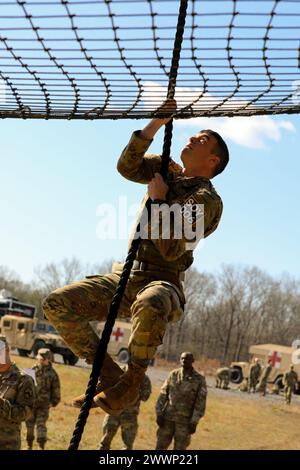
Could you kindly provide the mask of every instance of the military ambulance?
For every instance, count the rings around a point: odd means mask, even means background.
[[[126,364],[129,360],[129,356],[128,345],[131,332],[131,323],[124,321],[116,321],[114,326],[108,347],[107,352],[115,359],[119,362]],[[92,326],[100,338],[104,327],[105,322],[91,322]]]
[[[244,378],[249,378],[249,368],[253,358],[258,358],[262,366],[267,365],[269,359],[271,360],[272,370],[268,380],[269,383],[276,384],[280,389],[283,388],[283,379],[284,373],[288,370],[290,365],[294,364],[294,369],[297,373],[300,381],[300,341],[298,340],[293,343],[292,347],[285,346],[274,344],[270,344],[254,345],[249,348],[250,359],[249,362],[232,362],[230,366],[230,376],[232,382],[238,384],[242,382]],[[299,393],[300,383],[299,381],[298,392]]]
[[[34,318],[22,317],[11,314],[7,314],[2,317],[0,321],[0,327],[1,333],[5,335],[10,347],[17,349],[20,356],[27,356],[31,354],[36,355],[39,349],[44,348],[49,348],[53,354],[58,354],[62,356],[65,364],[74,365],[77,363],[78,359],[68,347],[52,325],[45,321]]]

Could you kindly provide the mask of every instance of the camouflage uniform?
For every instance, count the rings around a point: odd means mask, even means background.
[[[190,429],[190,425],[196,426],[205,413],[207,391],[205,378],[194,369],[189,374],[184,374],[182,367],[171,372],[162,387],[156,405],[156,413],[158,417],[163,417],[163,424],[158,426],[156,450],[166,450],[174,437],[174,450],[185,450],[190,443],[192,433]]]
[[[46,423],[48,419],[50,406],[55,407],[60,401],[60,381],[58,375],[51,364],[44,366],[37,364],[32,367],[34,368],[37,387],[37,398],[31,417],[26,421],[27,433],[27,439],[28,447],[31,448],[34,440],[34,427],[37,426],[37,441],[40,447],[44,448],[47,438],[47,430]]]
[[[13,363],[7,371],[0,374],[0,450],[20,450],[21,446],[21,441],[20,434],[22,421],[25,421],[30,416],[32,408],[34,404],[35,396],[35,387],[32,378],[24,373]]]
[[[151,381],[146,374],[141,385],[139,398],[136,403],[125,410],[118,416],[106,415],[103,422],[103,435],[99,449],[100,450],[109,450],[112,440],[117,432],[118,428],[121,427],[121,431],[122,439],[125,445],[124,450],[132,450],[134,441],[136,437],[138,428],[138,423],[137,418],[139,413],[141,401],[147,401],[151,393]]]
[[[256,391],[256,387],[259,380],[260,375],[261,371],[261,365],[257,362],[258,363],[251,364],[249,371],[249,377],[248,388],[248,392],[251,392],[252,388],[254,392]]]
[[[184,297],[180,275],[193,263],[193,251],[186,249],[186,239],[174,239],[172,226],[170,239],[142,239],[134,266],[123,297],[119,311],[119,316],[132,316],[132,332],[129,342],[130,362],[145,368],[153,358],[157,348],[162,342],[168,321],[178,321],[183,313]],[[102,276],[88,276],[84,280],[56,290],[45,299],[43,306],[45,315],[56,328],[74,353],[92,364],[99,340],[89,322],[105,320],[120,277],[120,271]],[[167,181],[170,189],[167,195],[167,204],[179,203],[204,204],[205,208],[204,221],[204,237],[208,236],[217,228],[222,212],[222,202],[208,178],[202,177],[185,177],[175,162],[171,161]],[[140,137],[139,132],[135,132],[120,158],[118,164],[118,170],[125,178],[138,183],[149,183],[155,172],[159,171],[161,159],[159,155],[144,155],[152,141]]]
[[[229,388],[230,374],[230,370],[228,367],[225,367],[217,369],[216,376],[216,388],[220,388],[227,389]]]
[[[267,363],[269,364],[264,368],[258,384],[257,391],[261,392],[264,397],[266,394],[268,379],[272,370],[272,365],[271,363]]]
[[[283,382],[284,384],[284,391],[286,403],[289,404],[291,403],[291,398],[296,386],[297,386],[298,382],[298,377],[296,372],[292,369],[291,369],[285,373]]]

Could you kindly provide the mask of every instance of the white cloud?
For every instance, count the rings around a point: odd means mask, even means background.
[[[153,105],[159,107],[163,103],[166,98],[167,94],[167,87],[154,82],[149,81],[143,83],[143,102],[146,107],[150,104],[153,109]],[[196,100],[202,94],[202,89],[198,88],[176,87],[175,92],[175,100],[176,98],[178,108],[181,108],[187,105]]]
[[[240,117],[226,118],[222,117],[210,118],[202,118],[202,117],[185,120],[178,120],[177,123],[183,127],[192,127],[198,130],[206,128],[210,128],[220,133],[224,139],[228,139],[239,145],[251,148],[267,148],[266,141],[272,141],[279,142],[282,136],[281,131],[282,129],[295,132],[295,126],[289,121],[282,120],[280,121],[276,121],[268,116],[253,116],[249,117]]]
[[[269,116],[252,116],[250,117],[215,117],[207,118],[201,117],[179,120],[176,121],[181,127],[194,128],[195,132],[204,128],[210,128],[220,133],[224,139],[228,139],[239,145],[251,148],[267,148],[268,141],[280,142],[282,135],[282,130],[293,132],[297,131],[291,121],[285,120],[276,120]],[[159,107],[167,97],[167,88],[155,82],[145,82],[143,85],[143,102],[146,107]],[[176,87],[175,97],[178,109],[182,108],[195,101],[202,93],[201,89],[182,87]],[[217,97],[207,93],[195,104],[195,112],[203,99],[207,110],[214,107],[225,99],[219,96]],[[228,100],[220,108],[226,109],[229,105],[238,108],[247,105],[247,101],[240,100],[232,98]]]

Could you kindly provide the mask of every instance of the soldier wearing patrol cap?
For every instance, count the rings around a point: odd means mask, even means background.
[[[174,450],[185,450],[191,442],[191,435],[195,433],[198,422],[205,414],[207,390],[205,378],[193,368],[194,358],[192,352],[182,352],[180,359],[182,367],[171,372],[162,387],[156,405],[157,425],[158,423],[156,450],[167,450],[173,438],[174,440]]]
[[[267,364],[264,368],[261,374],[257,388],[257,391],[261,393],[262,396],[266,396],[267,390],[268,379],[272,371],[272,361],[273,360],[269,359]]]
[[[0,335],[0,450],[20,450],[21,446],[21,441],[20,434],[22,421],[25,421],[30,415],[34,404],[35,396],[35,388],[34,383],[31,377],[20,371],[16,364],[12,363],[10,358],[9,349],[5,336]]]
[[[148,232],[149,223],[142,224],[145,229],[127,286],[119,310],[119,316],[132,316],[132,332],[129,343],[130,359],[128,370],[124,374],[108,355],[104,362],[100,379],[94,399],[94,405],[101,407],[110,414],[116,415],[136,401],[147,367],[154,357],[157,347],[162,343],[167,324],[171,321],[178,321],[182,316],[185,302],[182,283],[184,271],[193,263],[193,249],[202,236],[207,237],[217,229],[222,213],[222,201],[211,182],[212,178],[223,171],[229,161],[229,153],[226,145],[220,135],[210,129],[202,130],[190,138],[186,146],[182,149],[180,157],[183,163],[183,167],[170,159],[166,183],[160,175],[161,155],[145,154],[157,131],[172,118],[154,118],[143,130],[134,132],[128,144],[121,155],[117,167],[122,176],[136,183],[148,184],[148,195],[153,202],[153,210],[157,214],[156,221]],[[44,314],[57,329],[74,353],[89,363],[93,363],[99,340],[90,323],[95,320],[105,320],[114,294],[120,278],[121,270],[110,274],[90,276],[85,279],[54,291],[43,302]],[[178,209],[176,221],[188,228],[178,237],[173,216],[168,218],[168,222],[164,225],[159,215],[162,209],[170,210],[175,204]],[[176,102],[172,100],[165,104],[167,113],[176,111]],[[83,403],[83,395],[73,400],[76,406]],[[201,224],[204,234],[199,234],[196,229]],[[152,237],[152,228],[157,229]],[[188,237],[187,232],[194,235]]]
[[[251,390],[255,393],[257,384],[258,384],[261,373],[261,369],[262,369],[258,358],[255,358],[253,363],[250,365],[249,372],[248,391],[250,394]]]
[[[33,445],[34,437],[34,428],[37,427],[37,441],[40,449],[44,450],[47,439],[47,430],[46,423],[48,419],[50,406],[55,407],[60,401],[60,381],[58,375],[54,369],[51,362],[52,358],[52,354],[50,350],[46,348],[38,349],[37,360],[39,361],[32,368],[35,373],[35,377],[37,390],[37,398],[32,415],[26,422],[27,432],[27,449],[31,450]]]
[[[285,372],[283,380],[284,387],[284,391],[286,404],[290,404],[291,402],[292,395],[298,385],[298,376],[294,369],[294,365],[292,364],[291,363],[289,370]]]

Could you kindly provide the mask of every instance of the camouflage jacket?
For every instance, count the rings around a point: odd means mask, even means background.
[[[182,167],[171,160],[169,166],[167,181],[169,188],[167,195],[166,203],[170,205],[177,203],[181,205],[188,204],[195,208],[195,204],[204,204],[204,238],[209,235],[218,227],[222,212],[222,201],[208,178],[202,177],[187,177],[182,174]],[[193,262],[193,251],[187,248],[185,238],[178,239],[174,238],[174,228],[171,221],[170,234],[167,239],[160,238],[156,239],[142,239],[136,258],[137,260],[150,263],[164,267],[167,270],[185,271]],[[139,135],[139,131],[135,131],[128,144],[123,151],[118,162],[118,171],[126,178],[134,182],[142,183],[146,184],[153,178],[155,173],[160,171],[161,156],[153,154],[144,155],[152,141],[143,139]]]
[[[131,406],[122,412],[123,417],[124,416],[131,415],[138,415],[141,401],[147,401],[149,398],[151,394],[152,390],[151,382],[148,376],[146,374],[140,388],[140,392],[138,400]]]
[[[21,422],[29,418],[34,404],[35,396],[35,388],[34,383],[31,377],[20,371],[18,367],[13,363],[9,369],[5,372],[0,374],[0,449],[9,449],[18,448],[18,443],[20,439],[20,434]]]
[[[191,374],[184,374],[182,367],[171,372],[162,387],[156,404],[156,411],[157,415],[164,415],[165,418],[179,423],[189,423],[189,422],[197,424],[200,418],[204,416],[205,413],[207,390],[205,378],[194,369],[193,368]]]
[[[251,364],[249,371],[249,376],[250,378],[258,380],[259,376],[260,378],[261,370],[261,365],[258,363],[253,363],[255,364]]]
[[[291,387],[295,387],[296,384],[297,386],[298,378],[298,377],[297,373],[293,370],[291,371],[287,371],[284,375],[284,379],[283,381],[284,385]]]
[[[34,365],[33,369],[35,372],[36,385],[37,389],[37,393],[36,408],[45,408],[51,406],[49,405],[56,406],[60,401],[60,381],[58,376],[51,363],[47,366],[41,366],[38,364]]]
[[[263,369],[260,379],[261,383],[263,381],[267,381],[268,377],[269,377],[272,370],[272,366],[273,365],[269,364]]]

